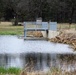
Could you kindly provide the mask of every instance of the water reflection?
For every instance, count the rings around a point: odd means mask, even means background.
[[[0,66],[9,67],[17,67],[24,68],[26,65],[27,63],[27,66],[33,67],[34,70],[47,70],[51,68],[51,67],[60,68],[61,69],[70,71],[71,70],[76,70],[76,55],[74,54],[55,54],[41,53],[29,53],[25,54],[18,54],[12,55],[8,54],[2,55],[4,54],[0,55]]]
[[[33,40],[29,41],[25,41],[22,39],[20,39],[16,36],[0,36],[0,66],[8,68],[9,67],[16,67],[23,68],[29,66],[32,68],[32,66],[34,70],[47,70],[53,67],[57,68],[55,67],[65,70],[73,70],[75,69],[76,71],[76,62],[75,64],[76,60],[76,52],[73,52],[73,49],[69,48],[69,45],[54,43],[46,41],[38,41],[40,40],[36,41]]]

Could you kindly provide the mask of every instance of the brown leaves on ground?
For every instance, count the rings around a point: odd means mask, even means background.
[[[28,72],[21,71],[23,72],[19,75],[76,75],[76,71],[71,72],[63,71],[52,71],[54,72],[51,71],[46,73],[42,71],[38,71],[40,72],[36,71]]]
[[[50,39],[50,41],[55,42],[61,43],[70,44],[72,45],[72,49],[73,47],[76,51],[76,33],[70,33],[72,32],[65,33],[67,32],[61,32],[59,35],[54,38]]]
[[[44,71],[36,71],[33,66],[33,62],[30,66],[28,63],[22,71],[21,71],[20,75],[76,75],[76,70],[72,71],[68,71],[59,69],[51,69],[46,72]],[[29,66],[28,67],[28,65],[29,65]]]
[[[43,37],[42,33],[40,32],[42,31],[29,31],[27,34],[31,36],[38,37]]]

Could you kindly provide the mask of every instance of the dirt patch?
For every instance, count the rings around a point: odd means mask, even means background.
[[[60,43],[70,44],[73,49],[76,50],[76,31],[70,30],[64,30],[66,31],[61,31],[59,35],[54,38],[51,38],[50,41]]]
[[[4,25],[9,26],[7,25],[12,25],[12,22],[1,22],[0,25]]]

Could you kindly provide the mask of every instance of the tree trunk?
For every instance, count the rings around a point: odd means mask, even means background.
[[[71,14],[69,21],[69,30],[71,27],[72,22],[73,18],[73,15],[75,10],[74,7],[72,7]]]
[[[74,7],[72,7],[71,14],[69,22],[70,25],[72,23],[73,15],[75,10]]]
[[[14,25],[17,26],[18,24],[18,16],[17,13],[15,17],[15,21]]]

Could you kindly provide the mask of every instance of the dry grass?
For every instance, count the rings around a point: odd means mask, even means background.
[[[12,22],[0,22],[0,35],[23,35],[24,33],[24,27],[22,26],[12,26]],[[69,24],[67,23],[59,23],[58,26],[58,30],[62,30],[69,29]],[[76,24],[71,24],[70,28],[71,30],[75,30],[76,28]],[[32,28],[36,26],[33,25],[29,25],[31,26],[27,25],[29,29],[31,27]],[[39,26],[39,28],[40,28],[40,27]]]
[[[58,23],[58,30],[62,30],[69,29],[76,30],[76,24],[75,23],[71,24],[67,23]]]
[[[76,75],[76,71],[71,72],[58,70],[54,69],[52,72],[51,70],[47,72],[41,71],[35,71],[29,72],[25,71],[24,73],[23,71],[19,74],[22,75]]]
[[[12,23],[10,22],[1,22],[0,25],[0,35],[22,35],[23,33],[23,29],[24,31],[23,26],[12,26]]]
[[[29,67],[27,66],[21,71],[20,75],[76,75],[76,70],[72,71],[63,70],[55,67],[51,67],[49,71],[42,71],[38,70],[40,71],[35,71],[33,65],[33,61],[32,64],[31,63]]]
[[[70,30],[64,30],[66,31],[62,31],[59,35],[54,38],[51,38],[50,41],[58,43],[62,43],[71,45],[71,46],[75,51],[76,49],[76,31]]]

